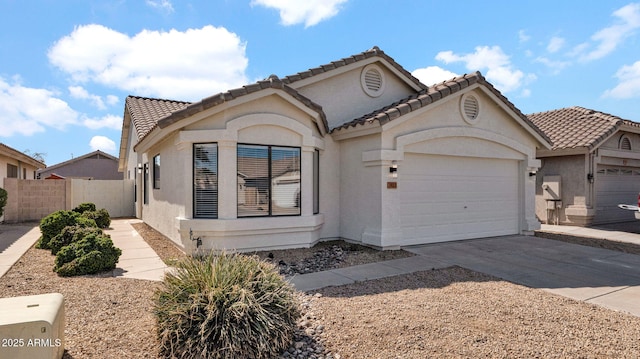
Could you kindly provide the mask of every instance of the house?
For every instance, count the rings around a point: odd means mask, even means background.
[[[583,225],[610,223],[634,220],[633,212],[619,209],[617,205],[621,203],[635,204],[640,192],[640,124],[609,114],[576,106],[528,115],[529,119],[549,136],[553,143],[552,149],[539,148],[537,154],[543,165],[538,172],[536,188],[536,214],[540,220],[553,223]],[[550,193],[549,185],[555,183],[559,192],[555,202]]]
[[[209,97],[194,103],[129,96],[126,100],[120,149],[119,170],[136,182],[136,216],[187,249],[193,249],[200,238],[204,249],[232,248],[241,251],[311,246],[319,241],[339,238],[383,249],[416,244],[533,232],[541,226],[535,215],[535,178],[528,175],[540,166],[535,150],[552,148],[549,139],[479,73],[467,74],[428,88],[376,46],[368,51],[280,79],[276,76]]]
[[[59,179],[72,178],[98,180],[119,180],[123,179],[123,174],[118,171],[118,158],[115,157],[99,150],[47,167],[38,171],[38,178],[43,179]]]
[[[47,167],[44,163],[39,161],[28,155],[10,147],[4,144],[0,143],[0,179],[8,178],[29,179],[36,179],[36,170]],[[2,182],[0,182],[0,187],[3,187]]]

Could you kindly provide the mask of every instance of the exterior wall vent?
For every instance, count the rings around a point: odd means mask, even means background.
[[[625,136],[623,136],[620,140],[619,145],[619,149],[624,150],[631,150],[631,143],[629,138]]]
[[[461,110],[464,120],[470,124],[475,124],[478,119],[480,109],[480,105],[478,99],[472,95],[468,94],[461,97]]]
[[[362,87],[366,94],[372,97],[379,97],[384,92],[385,84],[385,79],[383,71],[379,67],[375,65],[368,65],[362,70],[361,79],[361,83]]]

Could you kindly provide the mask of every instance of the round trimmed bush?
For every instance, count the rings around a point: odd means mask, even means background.
[[[82,217],[88,218],[94,220],[98,228],[109,228],[111,222],[109,212],[105,209],[101,209],[96,211],[86,211],[81,214]]]
[[[53,255],[56,255],[63,247],[80,240],[86,236],[90,234],[103,235],[107,236],[101,229],[94,227],[86,227],[79,225],[75,225],[73,226],[68,226],[63,229],[61,233],[52,238],[49,242],[49,246]]]
[[[79,240],[61,248],[56,254],[54,271],[61,276],[72,276],[89,274],[93,274],[114,269],[122,252],[119,248],[115,247],[110,237],[102,234],[90,233]]]
[[[185,358],[273,358],[290,346],[300,313],[299,304],[293,288],[279,273],[274,265],[261,260],[256,256],[222,253],[198,258],[188,257],[178,262],[174,272],[167,273],[161,287],[156,292],[154,298],[154,313],[158,323],[157,328],[162,354],[168,357]]]
[[[80,204],[71,211],[81,214],[88,211],[96,211],[96,205],[93,203],[88,202],[86,203],[82,203]]]
[[[97,227],[97,226],[94,220],[82,217],[77,212],[61,210],[52,213],[41,220],[40,224],[40,228],[42,235],[39,240],[36,247],[43,249],[50,249],[49,243],[52,238],[61,233],[64,228],[68,226],[79,225],[85,227]]]

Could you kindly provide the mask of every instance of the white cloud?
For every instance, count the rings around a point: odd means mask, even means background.
[[[552,37],[547,46],[547,51],[550,53],[554,53],[558,51],[563,47],[565,43],[565,39],[560,37],[554,37],[556,36]]]
[[[10,84],[0,77],[0,129],[0,136],[8,137],[16,134],[31,135],[37,132],[43,132],[48,127],[59,129],[64,129],[67,125],[76,124],[78,120],[78,113],[69,107],[67,103],[56,96],[58,95],[50,90],[24,87],[16,79]]]
[[[167,0],[161,0],[157,1],[153,0],[146,0],[146,4],[154,8],[164,11],[168,13],[173,13],[174,11],[173,5],[172,5],[171,1]]]
[[[580,60],[585,61],[596,60],[606,56],[612,52],[627,38],[633,34],[640,26],[640,3],[631,3],[615,11],[612,15],[617,18],[617,23],[602,29],[591,36],[591,40],[596,43],[596,48],[588,52],[587,48],[591,47],[589,43],[584,43],[575,48],[574,53],[580,54]]]
[[[257,5],[276,9],[279,11],[281,23],[286,26],[294,25],[304,23],[306,27],[311,27],[338,14],[342,4],[349,0],[307,0],[303,1],[297,0],[252,0],[251,5],[253,6]]]
[[[69,86],[68,88],[70,95],[74,98],[78,99],[87,100],[91,102],[97,109],[103,110],[107,108],[104,101],[101,96],[88,93],[86,89],[81,86]],[[107,98],[107,103],[110,105],[117,103],[118,99],[116,96],[110,95]],[[113,100],[115,96],[115,101]]]
[[[620,99],[628,99],[636,97],[640,98],[640,60],[629,66],[625,65],[617,71],[615,76],[619,79],[619,84],[612,89],[605,91],[602,97],[608,97]]]
[[[503,92],[510,92],[515,90],[522,86],[525,81],[531,81],[533,77],[527,76],[520,70],[514,68],[511,63],[509,57],[502,50],[499,46],[479,46],[475,48],[475,52],[461,55],[455,54],[451,51],[444,51],[437,54],[436,59],[447,64],[457,62],[463,62],[468,70],[473,71],[479,70],[483,72],[488,80],[498,89]]]
[[[91,129],[110,128],[108,129],[121,130],[122,128],[122,117],[113,115],[106,115],[99,119],[93,119],[87,118],[82,121],[83,125]]]
[[[78,27],[70,34],[58,40],[48,52],[49,61],[70,76],[75,83],[93,82],[139,95],[185,100],[198,100],[224,90],[241,86],[247,83],[245,72],[248,62],[245,53],[245,45],[237,35],[221,27],[206,26],[200,29],[189,29],[184,32],[173,30],[167,32],[144,30],[132,37],[100,25],[93,24]]]
[[[113,95],[108,95],[107,94],[106,99],[107,104],[112,105],[114,105],[118,103],[119,102],[119,98],[117,96]]]
[[[571,65],[571,62],[567,61],[555,61],[545,57],[538,57],[533,61],[535,62],[543,64],[546,66],[551,69],[553,74],[557,74],[565,68]]]
[[[111,153],[115,151],[116,147],[116,143],[112,140],[107,137],[103,136],[95,136],[91,138],[91,139],[89,144],[93,151],[100,150],[104,152]]]
[[[429,66],[425,68],[420,68],[413,71],[412,75],[417,78],[423,83],[429,85],[435,84],[444,81],[451,79],[458,76],[458,75],[452,72],[437,66]]]
[[[520,43],[523,43],[529,41],[531,37],[530,36],[526,34],[525,30],[520,30],[518,33],[518,35]]]

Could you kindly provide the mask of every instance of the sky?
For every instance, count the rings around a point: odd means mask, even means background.
[[[283,77],[378,47],[428,86],[463,74],[478,71],[525,114],[579,105],[640,123],[640,2],[609,0],[520,1],[504,0],[469,1],[339,0],[0,0],[0,143],[31,154],[41,154],[49,166],[98,150],[118,156],[125,98],[129,95],[188,101],[194,101],[275,75]]]

